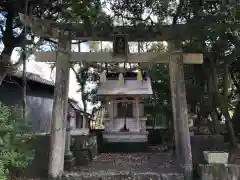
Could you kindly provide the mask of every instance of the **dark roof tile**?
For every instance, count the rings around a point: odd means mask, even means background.
[[[39,83],[51,86],[53,86],[56,84],[52,81],[50,81],[45,79],[40,76],[40,75],[28,72],[26,72],[26,76],[27,80],[29,80]],[[24,77],[23,76],[23,72],[21,71],[16,71],[18,72],[14,72],[8,73],[8,76],[12,76],[20,78]]]

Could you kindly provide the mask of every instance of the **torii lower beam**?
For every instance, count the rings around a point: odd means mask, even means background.
[[[169,63],[170,58],[175,59],[179,56],[180,52],[166,53],[155,52],[137,53],[133,53],[129,54],[127,60],[123,58],[119,57],[114,57],[113,58],[112,53],[104,52],[71,52],[70,62],[79,62],[84,61],[90,63],[100,62],[105,63],[123,62],[134,63]],[[36,55],[36,61],[41,62],[55,62],[58,56],[59,56],[58,52],[36,52],[35,57]],[[203,56],[202,54],[192,53],[186,53],[184,54],[183,55],[183,63],[186,64],[202,64],[203,62]]]

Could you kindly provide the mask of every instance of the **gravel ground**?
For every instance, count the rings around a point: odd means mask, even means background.
[[[89,165],[85,166],[76,167],[70,172],[65,172],[65,175],[70,176],[92,176],[111,175],[126,174],[133,173],[131,174],[156,173],[158,174],[161,173],[169,174],[174,173],[180,173],[180,169],[179,167],[172,157],[170,153],[162,153],[160,149],[158,149],[162,147],[153,147],[150,152],[146,153],[102,153],[95,157]],[[22,178],[18,179],[10,179],[13,180],[40,180],[39,178],[31,179]]]
[[[73,171],[74,173],[83,174],[83,175],[97,173],[95,174],[104,173],[117,173],[121,172],[140,173],[146,172],[157,173],[176,173],[180,172],[180,168],[179,167],[172,157],[170,153],[163,153],[159,152],[159,149],[155,147],[155,149],[148,153],[104,153],[100,154],[94,158],[92,162],[87,166],[76,167]]]
[[[35,178],[26,178],[22,177],[20,178],[10,178],[10,180],[43,180],[45,179]]]

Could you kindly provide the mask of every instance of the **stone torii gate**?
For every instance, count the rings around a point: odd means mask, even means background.
[[[20,14],[21,21],[31,28],[37,36],[58,39],[58,48],[56,52],[36,52],[36,61],[43,62],[56,62],[56,73],[54,97],[51,132],[51,144],[49,170],[49,177],[52,179],[58,179],[62,176],[64,161],[64,153],[68,155],[68,146],[65,151],[67,104],[69,80],[69,71],[71,62],[85,61],[89,63],[101,62],[104,63],[118,62],[139,63],[168,63],[169,67],[172,101],[176,152],[178,160],[183,166],[185,177],[186,180],[190,180],[192,175],[192,158],[188,125],[188,115],[184,79],[183,64],[203,64],[203,55],[191,53],[187,54],[172,49],[172,51],[168,53],[153,52],[139,53],[134,53],[128,54],[128,40],[125,34],[128,34],[129,40],[136,41],[170,41],[179,36],[180,38],[189,38],[183,35],[189,30],[186,25],[179,25],[179,27],[173,27],[169,26],[157,28],[153,31],[145,28],[141,29],[133,27],[125,27],[125,30],[121,27],[114,27],[115,33],[122,33],[125,35],[115,35],[116,38],[114,42],[114,53],[100,52],[71,52],[71,40],[97,40],[106,41],[111,39],[108,31],[114,28],[96,29],[97,35],[95,36],[84,31],[84,27],[80,24],[62,24],[34,18]],[[121,40],[125,44],[122,49],[118,50]],[[138,33],[142,30],[142,34]]]

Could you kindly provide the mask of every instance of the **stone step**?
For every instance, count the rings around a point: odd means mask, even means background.
[[[63,179],[64,180],[184,180],[183,174],[181,173],[157,173],[147,172],[139,173],[121,172],[116,173],[106,172],[98,173],[100,172],[97,173],[85,174],[72,173],[68,173],[64,174]]]

